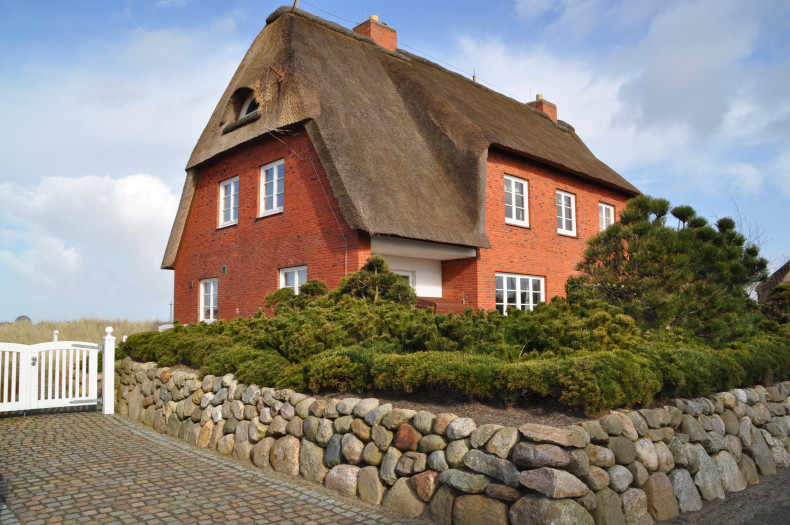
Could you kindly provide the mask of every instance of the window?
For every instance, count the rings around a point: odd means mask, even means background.
[[[413,288],[415,287],[415,272],[406,270],[394,270],[393,268],[392,272],[400,276]]]
[[[504,176],[505,187],[505,223],[514,224],[524,226],[529,226],[528,213],[528,185],[527,181],[507,175]]]
[[[261,192],[260,215],[261,216],[282,212],[284,201],[284,161],[280,160],[273,163],[266,165],[261,168]]]
[[[239,119],[258,110],[259,105],[255,98],[254,93],[250,93],[250,94],[245,101],[242,106],[239,115]]]
[[[599,217],[600,231],[604,230],[614,222],[614,207],[610,205],[603,203],[599,203]]]
[[[299,267],[285,268],[280,270],[280,288],[292,288],[295,294],[299,295],[299,287],[306,283],[307,270],[307,266],[301,266]]]
[[[204,321],[209,323],[217,320],[217,310],[218,312],[217,299],[218,283],[217,279],[209,279],[205,280],[200,280],[200,286],[201,295],[200,304],[200,321]]]
[[[556,195],[557,215],[557,231],[559,234],[576,236],[575,213],[575,195],[557,189]]]
[[[514,307],[523,310],[533,310],[537,304],[544,301],[544,278],[533,276],[514,274],[496,273],[496,307],[499,312],[506,315],[508,307]]]
[[[239,177],[233,178],[220,183],[220,195],[219,226],[222,227],[238,223],[239,186]]]

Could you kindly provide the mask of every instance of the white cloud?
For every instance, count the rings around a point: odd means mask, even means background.
[[[40,63],[28,67],[22,77],[4,78],[0,86],[0,112],[13,126],[0,127],[0,141],[14,154],[1,159],[4,180],[27,180],[44,175],[80,176],[85,174],[118,176],[139,172],[155,173],[174,186],[181,184],[189,154],[248,44],[239,42],[233,33],[233,15],[228,15],[211,27],[187,33],[178,29],[133,31],[122,44],[112,44],[105,49],[93,50],[70,64]],[[42,144],[46,144],[47,155],[41,155]]]
[[[5,226],[0,234],[0,291],[4,297],[14,297],[15,301],[3,301],[0,305],[0,320],[22,315],[57,316],[58,312],[73,311],[79,316],[150,318],[167,316],[167,304],[172,296],[172,273],[158,270],[179,198],[161,179],[144,173],[120,178],[87,176],[74,178],[47,177],[31,187],[9,182],[0,184],[0,219]]]

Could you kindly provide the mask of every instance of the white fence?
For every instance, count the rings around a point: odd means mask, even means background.
[[[12,343],[0,343],[0,412],[22,411],[95,404],[99,402],[98,393],[98,361],[100,349],[97,344],[71,341],[58,341],[56,332],[55,341],[33,345],[24,345]],[[111,334],[113,328],[107,327],[103,343],[103,378],[103,414],[114,414],[114,383],[115,339]]]

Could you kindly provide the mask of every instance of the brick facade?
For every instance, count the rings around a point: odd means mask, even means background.
[[[175,273],[175,297],[174,318],[183,323],[197,322],[199,318],[200,280],[218,278],[218,318],[223,319],[250,315],[260,309],[265,295],[279,288],[279,269],[307,265],[309,278],[320,278],[332,289],[346,273],[357,270],[370,254],[370,240],[366,233],[351,229],[344,221],[328,181],[307,133],[301,128],[276,139],[268,135],[243,148],[226,154],[202,169],[199,174],[194,198],[174,267]],[[282,213],[259,218],[260,167],[280,159],[285,159],[284,204]],[[219,228],[219,194],[221,181],[239,176],[239,216],[237,224]],[[341,225],[335,220],[333,209]]]
[[[627,199],[627,195],[565,173],[557,169],[504,152],[491,149],[489,153],[486,177],[486,234],[492,245],[491,249],[478,249],[478,257],[474,260],[445,261],[443,265],[443,298],[487,309],[495,308],[495,273],[500,272],[539,276],[545,279],[545,297],[547,301],[556,296],[563,296],[566,279],[575,273],[575,267],[582,257],[588,239],[599,232],[598,202],[613,205],[616,217]],[[504,180],[505,173],[528,182],[528,200],[529,228],[505,223]],[[556,194],[557,189],[575,194],[576,237],[557,234]]]
[[[306,132],[301,128],[278,139],[267,136],[242,149],[227,154],[203,168],[199,175],[193,203],[175,265],[175,318],[185,324],[199,320],[200,280],[218,279],[218,318],[225,319],[250,315],[261,308],[265,295],[279,288],[279,269],[307,265],[308,279],[318,278],[334,289],[346,273],[358,270],[371,253],[369,234],[349,228],[344,221],[328,181]],[[599,231],[598,202],[614,205],[615,215],[622,209],[627,195],[506,152],[490,150],[486,178],[486,233],[493,248],[477,250],[477,257],[442,262],[443,299],[487,309],[495,308],[495,274],[499,272],[539,276],[545,279],[545,299],[564,294],[564,285],[580,260],[588,239]],[[260,167],[283,158],[285,165],[284,209],[282,213],[259,218]],[[527,180],[529,227],[505,223],[504,200],[504,174]],[[218,228],[220,182],[237,176],[240,182],[238,224]],[[556,223],[556,193],[558,189],[575,194],[576,236],[558,235]]]

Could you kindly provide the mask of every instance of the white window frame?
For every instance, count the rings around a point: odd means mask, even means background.
[[[497,272],[495,275],[495,306],[503,315],[507,315],[507,307],[512,306],[522,310],[533,310],[537,304],[545,302],[545,278],[540,276]],[[509,302],[508,297],[510,291],[514,293],[513,300]],[[501,297],[499,293],[501,289]],[[522,289],[525,287],[529,289]]]
[[[239,115],[239,119],[249,114],[253,113],[259,109],[255,96],[253,91],[247,98],[243,104],[240,111]],[[250,107],[254,102],[255,108],[250,111]]]
[[[397,270],[393,269],[392,272],[404,278],[413,289],[416,287],[416,280],[415,271],[403,270]]]
[[[299,266],[280,269],[280,288],[284,288],[288,287],[293,289],[295,294],[298,295],[300,286],[304,284],[307,280],[307,266]],[[286,285],[288,274],[293,274],[294,278],[294,285]],[[301,283],[299,280],[299,274],[304,271],[304,279]]]
[[[284,206],[284,183],[285,179],[284,172],[284,158],[263,166],[260,169],[261,174],[260,179],[260,202],[259,206],[260,212],[259,216],[261,217],[283,212]],[[272,176],[271,193],[267,189],[266,176],[271,169]],[[271,205],[267,207],[267,200],[271,197]],[[278,172],[282,172],[282,176],[278,178]]]
[[[239,194],[239,176],[221,182],[219,190],[219,228],[237,224],[238,220]],[[226,213],[227,212],[228,217],[226,220]],[[230,194],[228,191],[230,188]]]
[[[520,226],[529,227],[528,181],[511,175],[504,175],[504,189],[505,219],[506,223]],[[517,189],[517,185],[521,186],[522,207],[516,206]],[[517,218],[518,211],[522,211],[523,219]],[[512,217],[508,217],[508,206],[510,206],[512,211],[511,213]],[[510,185],[510,191],[507,190]],[[507,201],[510,197],[510,203]]]
[[[575,195],[571,193],[561,190],[556,190],[557,223],[557,233],[563,235],[576,236],[576,224],[575,201]],[[566,227],[569,220],[571,224],[571,228]],[[569,212],[570,217],[566,216]],[[568,201],[570,205],[567,205]]]
[[[202,322],[211,323],[217,320],[218,308],[218,281],[217,277],[212,279],[205,279],[200,281],[199,294],[200,292],[199,321]],[[206,304],[207,295],[210,304]],[[206,309],[208,309],[208,316],[206,316]]]
[[[599,201],[599,225],[600,231],[606,230],[606,228],[614,223],[614,206]]]

